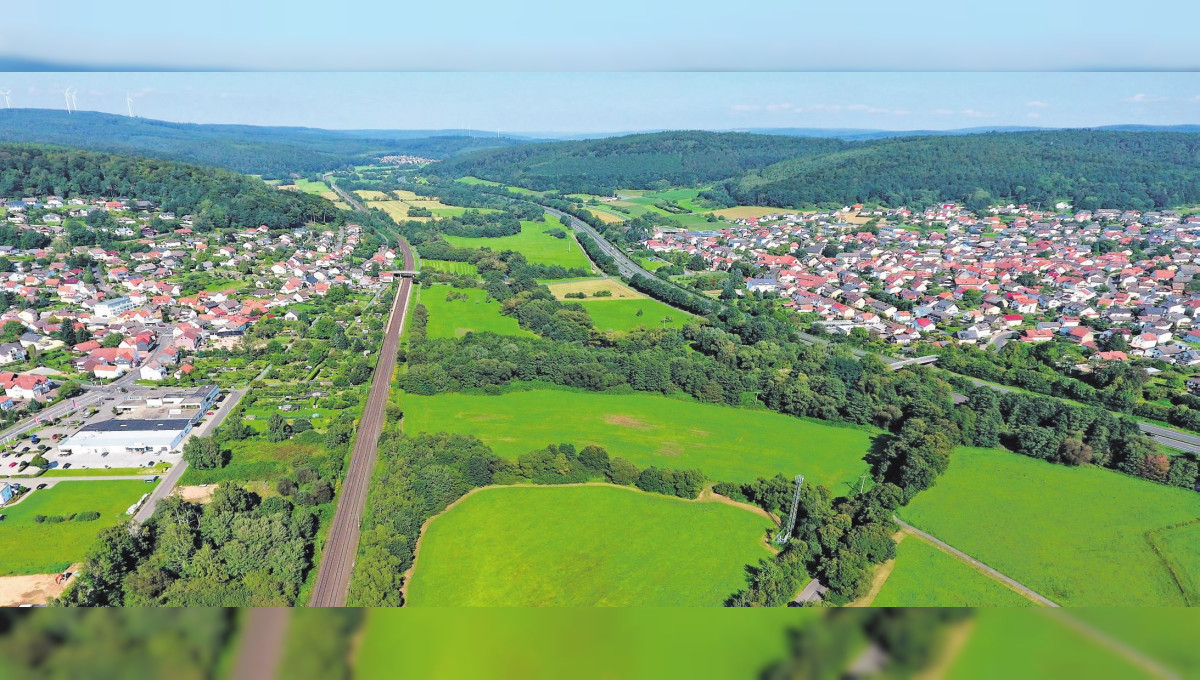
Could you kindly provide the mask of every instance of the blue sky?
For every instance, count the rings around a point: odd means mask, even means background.
[[[0,90],[11,90],[12,107],[64,108],[63,88],[75,88],[80,109],[126,113],[125,94],[131,95],[136,116],[182,122],[290,125],[332,128],[448,129],[453,128],[514,132],[607,132],[655,129],[723,129],[761,127],[865,128],[903,130],[1012,125],[1079,127],[1122,123],[1167,124],[1200,123],[1200,73],[1153,73],[555,73],[10,73],[0,74]]]
[[[1200,69],[1200,44],[1194,32],[1200,21],[1200,2],[1184,0],[1007,0],[1001,3],[952,0],[842,0],[834,3],[797,0],[611,0],[601,3],[525,0],[502,2],[402,2],[379,0],[333,3],[310,0],[209,0],[202,2],[59,0],[52,2],[10,2],[5,8],[5,29],[0,37],[0,54],[61,63],[259,70],[651,71],[656,70],[995,70]]]

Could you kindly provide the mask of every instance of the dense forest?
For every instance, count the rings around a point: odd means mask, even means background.
[[[308,174],[346,166],[367,164],[384,155],[412,155],[436,159],[447,158],[464,152],[523,143],[509,138],[463,136],[449,131],[398,131],[383,130],[349,131],[286,127],[267,127],[240,125],[206,125],[169,122],[84,111],[71,112],[39,109],[0,109],[0,142],[28,142],[63,145],[90,150],[139,155],[169,160],[216,166],[239,172],[278,178],[294,173]]]
[[[153,201],[164,210],[196,216],[195,225],[198,230],[229,227],[267,225],[270,229],[300,226],[311,220],[333,218],[339,213],[327,199],[299,192],[279,191],[257,179],[229,171],[165,161],[31,145],[0,145],[0,197],[35,197],[49,195],[68,197],[122,197]]]
[[[644,189],[717,183],[704,196],[720,205],[767,205],[795,207],[819,204],[877,203],[922,206],[946,200],[962,201],[977,209],[1002,200],[1050,205],[1063,199],[1085,210],[1106,207],[1147,209],[1200,201],[1200,134],[1181,132],[1100,130],[1066,130],[930,136],[855,141],[730,133],[672,132],[573,142],[528,145],[469,154],[437,164],[434,171],[446,176],[468,175],[534,189],[607,194],[618,188]]]
[[[1200,201],[1200,135],[1168,132],[1131,132],[1075,130],[910,138],[867,143],[825,155],[786,161],[725,183],[713,190],[711,198],[744,204],[792,206],[829,202],[846,204],[879,202],[888,205],[925,205],[942,200],[961,200],[976,208],[1002,199],[1048,206],[1061,199],[1084,209],[1107,207],[1144,210]]]
[[[689,131],[633,135],[606,139],[534,144],[477,152],[439,163],[433,171],[446,176],[474,176],[533,189],[606,194],[617,188],[640,188],[694,185],[739,176],[747,170],[764,167],[784,160],[838,151],[851,145],[838,140],[746,134]]]

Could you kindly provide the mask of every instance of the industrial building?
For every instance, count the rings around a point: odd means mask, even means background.
[[[77,454],[135,453],[167,453],[176,449],[192,428],[193,420],[186,418],[170,419],[112,419],[86,425],[59,444],[59,450],[64,453]]]

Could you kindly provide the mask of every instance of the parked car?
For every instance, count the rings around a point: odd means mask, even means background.
[[[7,466],[10,468],[14,467],[18,464],[15,460],[14,462],[12,462]]]
[[[145,480],[145,483],[152,483],[157,481],[158,480],[158,476],[156,475],[151,477],[150,477]]]
[[[64,470],[70,468],[72,464],[68,462],[63,464],[62,467]]]
[[[36,490],[40,490],[44,489],[48,486],[46,483],[42,483],[35,486]]]

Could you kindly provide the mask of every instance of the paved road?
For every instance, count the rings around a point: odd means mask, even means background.
[[[935,537],[905,522],[897,517],[892,517],[898,525],[925,540],[934,544],[957,557],[961,560],[978,568],[994,578],[1001,581],[1020,592],[1029,598],[1045,606],[1052,607],[1059,607],[1058,604],[1024,585]]]
[[[269,608],[247,608],[240,625],[241,637],[238,654],[230,675],[230,680],[273,680],[278,677],[279,668],[282,658],[290,617],[289,608],[271,607]]]
[[[818,602],[829,589],[820,583],[817,579],[813,578],[805,586],[796,597],[794,601],[800,604]]]
[[[404,278],[401,282],[392,308],[369,395],[359,424],[348,470],[340,491],[334,518],[324,548],[310,604],[314,606],[344,606],[347,597],[359,540],[359,535],[370,481],[377,457],[378,440],[382,430],[384,414],[412,283],[412,279]],[[414,266],[412,251],[406,242],[400,242],[405,268],[410,269]]]

